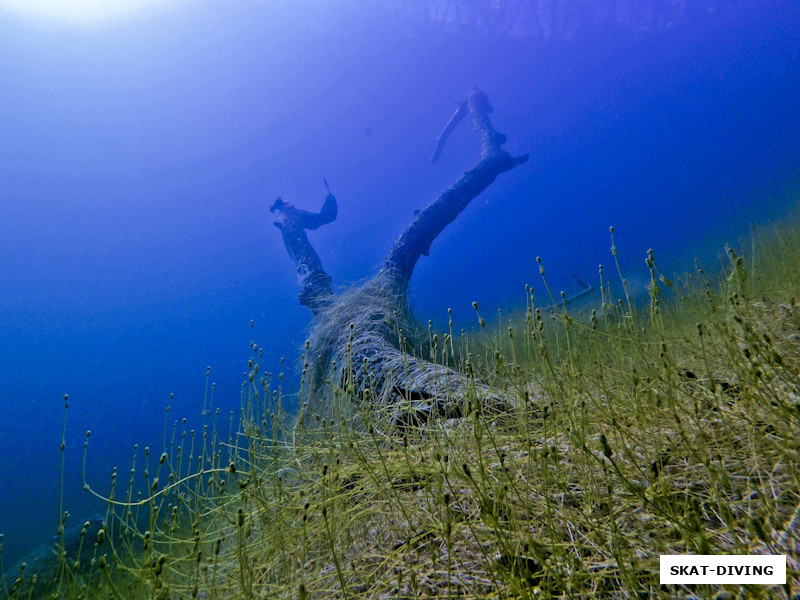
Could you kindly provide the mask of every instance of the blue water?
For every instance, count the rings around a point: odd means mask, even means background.
[[[324,199],[324,177],[339,200],[339,219],[309,236],[337,286],[370,276],[405,223],[478,159],[475,137],[465,124],[453,134],[436,166],[428,160],[439,132],[473,84],[489,93],[495,127],[508,135],[507,150],[532,155],[529,163],[503,175],[444,232],[415,270],[411,292],[419,317],[441,323],[452,306],[459,327],[473,326],[472,300],[488,311],[523,306],[526,282],[543,294],[535,258],[542,256],[554,289],[577,292],[572,273],[596,283],[598,263],[610,264],[608,226],[615,225],[623,267],[634,287],[643,285],[645,249],[653,248],[666,273],[690,267],[695,256],[714,268],[723,245],[747,235],[750,225],[780,218],[795,209],[800,185],[800,5],[787,1],[616,2],[620,16],[570,28],[569,15],[586,2],[540,0],[543,15],[556,4],[566,25],[543,32],[521,23],[510,32],[495,24],[509,15],[490,11],[497,21],[433,23],[408,7],[458,5],[454,2],[190,2],[89,29],[30,21],[0,9],[0,460],[0,521],[6,565],[54,535],[58,520],[58,467],[63,395],[69,393],[64,504],[74,525],[103,508],[81,491],[80,462],[84,431],[92,429],[88,474],[93,486],[105,491],[114,464],[125,474],[134,443],[161,451],[164,416],[198,418],[210,364],[216,405],[236,412],[251,339],[265,348],[263,367],[276,373],[286,356],[287,390],[298,387],[293,366],[310,324],[310,312],[298,305],[295,272],[267,209],[276,196],[315,211]]]

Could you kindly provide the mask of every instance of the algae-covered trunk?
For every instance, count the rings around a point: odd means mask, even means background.
[[[316,320],[304,356],[304,398],[301,419],[307,421],[310,415],[325,417],[355,408],[367,408],[377,422],[396,427],[422,424],[434,416],[453,418],[463,415],[465,406],[478,402],[485,407],[502,411],[507,403],[474,378],[469,369],[462,373],[436,359],[445,340],[428,340],[428,352],[420,352],[420,328],[408,309],[407,298],[408,284],[419,257],[428,254],[433,241],[463,209],[501,174],[525,162],[528,155],[513,157],[500,148],[506,137],[493,129],[487,114],[493,111],[483,91],[473,89],[439,136],[432,161],[437,159],[450,132],[468,114],[480,142],[481,160],[417,215],[396,240],[377,274],[359,288],[340,294],[331,291],[331,277],[325,272],[304,231],[334,221],[337,211],[336,199],[329,192],[319,213],[304,212],[278,198],[270,210],[279,214],[275,224],[281,230],[288,253],[295,262],[301,287],[300,303],[310,308]]]

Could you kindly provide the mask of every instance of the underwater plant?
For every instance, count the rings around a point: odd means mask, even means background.
[[[377,412],[376,422],[389,422],[392,427],[424,423],[433,415],[455,418],[464,415],[464,403],[476,398],[485,406],[498,410],[506,408],[504,400],[480,382],[466,380],[464,375],[427,357],[413,356],[412,348],[418,326],[409,312],[407,294],[409,281],[419,258],[428,255],[432,242],[462,210],[502,173],[524,163],[529,155],[512,156],[501,148],[507,137],[494,130],[488,116],[492,108],[485,93],[475,87],[461,104],[440,135],[432,160],[437,161],[449,133],[468,114],[482,149],[480,161],[426,208],[417,212],[414,219],[395,241],[379,272],[360,287],[342,294],[333,294],[330,278],[304,232],[331,222],[337,217],[336,198],[329,192],[319,214],[300,210],[278,198],[270,210],[279,214],[275,224],[281,231],[287,251],[296,264],[301,291],[299,303],[309,307],[316,319],[306,350],[304,368],[307,401],[303,406],[303,414],[329,415],[339,413],[328,404],[335,398],[346,397]],[[452,330],[432,353],[452,344]]]

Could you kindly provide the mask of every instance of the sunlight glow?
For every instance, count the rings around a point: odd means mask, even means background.
[[[4,13],[39,21],[46,21],[56,24],[84,26],[96,25],[102,22],[114,21],[130,17],[139,13],[144,9],[169,4],[173,0],[0,0],[0,19]]]

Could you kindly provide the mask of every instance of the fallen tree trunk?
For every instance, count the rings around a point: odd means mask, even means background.
[[[437,338],[427,356],[417,355],[420,327],[408,309],[407,290],[414,267],[421,256],[428,255],[432,242],[463,209],[501,174],[525,162],[528,155],[514,157],[501,149],[506,136],[494,130],[488,116],[492,109],[485,94],[474,88],[440,135],[433,160],[439,157],[449,132],[468,113],[480,143],[481,160],[426,208],[420,211],[396,240],[377,274],[360,287],[341,294],[331,291],[331,277],[325,272],[304,231],[334,221],[337,210],[336,199],[329,192],[319,214],[298,209],[278,198],[270,210],[279,214],[275,224],[281,230],[288,253],[295,262],[301,287],[300,303],[309,307],[316,319],[304,356],[303,406],[300,421],[309,422],[309,417],[334,418],[350,412],[349,408],[368,409],[376,421],[400,428],[423,424],[433,416],[456,418],[476,404],[494,410],[506,410],[507,402],[469,373],[458,372],[437,358],[448,340],[439,345]]]

